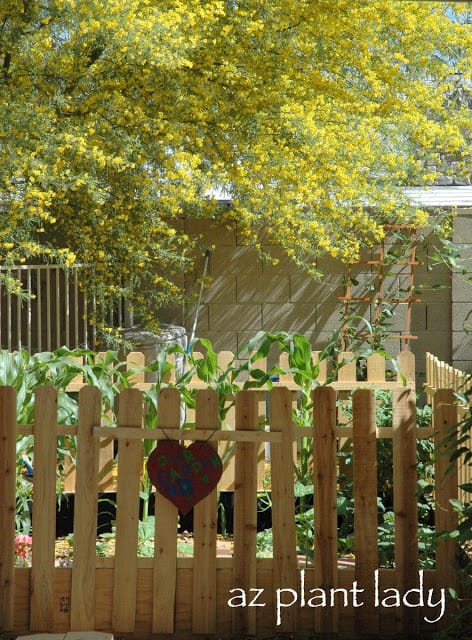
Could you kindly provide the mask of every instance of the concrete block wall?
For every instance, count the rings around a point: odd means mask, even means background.
[[[466,272],[464,275],[459,269],[452,274],[452,303],[451,307],[452,325],[452,351],[451,358],[454,365],[463,370],[472,369],[472,208],[459,210],[454,221],[454,241],[463,246],[461,255]]]
[[[344,294],[343,280],[345,273],[344,267],[334,260],[321,258],[318,266],[324,275],[321,281],[315,281],[300,270],[276,247],[264,247],[280,261],[275,265],[261,260],[257,252],[240,241],[238,234],[214,223],[193,220],[186,222],[186,232],[201,234],[203,251],[193,273],[185,275],[185,285],[187,292],[195,297],[198,292],[204,265],[203,248],[212,246],[208,269],[209,283],[203,294],[196,335],[210,339],[216,350],[236,351],[258,331],[296,331],[308,337],[314,349],[324,348],[332,332],[341,326],[343,303],[337,298]],[[472,306],[472,287],[464,277],[450,272],[445,266],[428,267],[427,250],[419,247],[418,253],[426,258],[425,265],[416,268],[415,287],[421,302],[413,305],[411,331],[418,338],[411,342],[411,349],[416,355],[420,385],[424,374],[425,351],[430,351],[440,358],[460,368],[472,368],[472,339],[463,331],[463,323]],[[454,240],[468,245],[469,267],[472,275],[472,210],[466,210],[459,213],[455,220]],[[394,266],[386,279],[393,296],[404,291],[408,283],[408,267]],[[164,319],[183,324],[190,334],[196,307],[191,304],[182,309],[176,310]],[[358,265],[356,273],[359,290],[374,278],[374,266]],[[398,305],[391,321],[391,332],[403,331],[406,311],[405,305]],[[386,347],[392,355],[398,355],[400,344],[397,339],[386,339]],[[372,305],[365,304],[359,308],[367,319],[373,320],[374,312]],[[354,285],[352,295],[356,294]],[[472,325],[472,313],[469,320]]]

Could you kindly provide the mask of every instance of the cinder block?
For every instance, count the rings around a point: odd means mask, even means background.
[[[472,271],[465,274],[454,274],[452,281],[452,301],[456,303],[459,302],[472,302]]]
[[[469,331],[472,330],[472,307],[470,302],[462,302],[458,303],[454,302],[452,304],[452,330],[456,332],[464,332],[467,327]],[[469,338],[472,342],[472,335],[469,335]]]
[[[427,352],[431,353],[440,359],[446,362],[451,362],[451,335],[450,331],[425,331],[417,333],[417,339],[411,342],[411,349],[415,355],[417,360],[417,371],[421,372],[424,365],[426,351]],[[419,366],[418,362],[423,362],[423,365]]]
[[[189,235],[196,236],[201,234],[202,237],[200,242],[201,246],[210,247],[213,245],[218,246],[227,246],[231,247],[236,245],[236,232],[232,229],[227,228],[224,224],[219,224],[213,221],[205,219],[200,219],[190,218],[185,221],[185,232]]]
[[[442,303],[428,303],[425,305],[426,313],[426,329],[429,331],[451,331],[451,307],[449,301]]]
[[[237,341],[237,333],[234,331],[208,331],[206,334],[200,333],[200,336],[210,340],[215,351],[230,351],[235,354],[238,348]]]
[[[319,258],[317,266],[320,272],[324,274],[329,274],[331,275],[336,274],[343,275],[346,273],[347,265],[338,260],[327,256],[324,256]]]
[[[335,304],[322,303],[318,305],[317,328],[320,331],[329,332],[341,330],[345,323],[344,312],[344,306],[341,301],[336,300]],[[366,320],[370,322],[370,305],[367,303],[353,303],[349,310],[348,317],[359,316],[366,318]],[[367,327],[363,326],[362,331],[367,330]]]
[[[310,305],[286,303],[284,304],[265,304],[262,306],[263,322],[263,329],[267,331],[284,331],[304,333],[315,331],[317,326],[316,317],[316,305]]]
[[[452,354],[453,366],[456,366],[464,371],[468,371],[472,370],[472,336],[463,332],[452,332]]]
[[[202,304],[199,309],[197,325],[196,335],[207,335],[209,328],[209,314],[208,305]],[[189,336],[194,322],[196,310],[196,305],[187,305],[185,309],[184,320],[184,326],[187,327],[188,332]]]
[[[303,270],[298,266],[295,263],[286,253],[281,247],[268,246],[267,251],[271,257],[277,260],[277,264],[273,264],[270,260],[263,260],[262,263],[263,270],[268,272],[275,271],[279,272],[284,275],[290,275],[294,273],[303,273]],[[266,249],[265,245],[262,249]]]
[[[290,276],[290,302],[294,303],[299,302],[318,304],[321,302],[326,305],[330,304],[339,305],[338,297],[344,294],[344,289],[342,285],[342,278],[338,275],[325,275],[320,282],[302,273],[296,273]]]
[[[249,271],[259,275],[262,275],[262,262],[256,250],[250,247],[243,246],[230,249],[226,249],[218,246],[212,253],[210,257],[210,268],[209,273],[214,278],[224,274],[230,273],[237,274],[244,273]]]
[[[211,332],[232,331],[253,331],[254,333],[262,329],[262,312],[261,305],[255,304],[209,304],[209,329]]]
[[[204,291],[202,298],[205,303],[220,303],[229,304],[236,303],[237,299],[236,278],[235,274],[223,274],[211,279],[207,287]]]
[[[472,209],[462,209],[453,220],[453,238],[456,243],[472,243]]]
[[[289,301],[290,292],[288,276],[282,276],[284,274],[264,271],[260,276],[251,271],[247,271],[237,276],[236,280],[237,284],[237,303],[253,302],[268,303],[284,303]]]

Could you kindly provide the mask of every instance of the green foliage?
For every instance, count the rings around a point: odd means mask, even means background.
[[[403,200],[397,185],[432,183],[443,155],[453,158],[459,173],[469,174],[471,152],[468,78],[471,72],[471,35],[466,20],[454,20],[446,3],[427,2],[320,0],[314,13],[311,0],[154,2],[146,0],[107,0],[105,12],[101,0],[54,0],[15,2],[1,1],[0,94],[2,99],[0,189],[9,213],[0,220],[0,261],[8,265],[34,257],[70,265],[79,260],[90,267],[84,273],[82,286],[94,294],[99,307],[109,307],[123,295],[131,299],[142,320],[152,322],[159,308],[180,297],[177,274],[189,268],[197,242],[182,225],[182,213],[235,225],[243,241],[259,246],[262,230],[298,264],[316,274],[318,256],[323,253],[347,261],[380,238],[382,222],[424,220],[425,214]],[[234,202],[231,210],[222,212],[211,196],[222,186]],[[1,284],[14,291],[18,284],[12,275],[2,271]]]

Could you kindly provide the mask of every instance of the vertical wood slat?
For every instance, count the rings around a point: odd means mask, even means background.
[[[155,545],[153,565],[153,598],[152,633],[171,634],[175,631],[176,573],[178,513],[177,507],[159,493],[155,492]],[[180,392],[176,389],[169,388],[161,391],[158,400],[158,426],[163,429],[180,427]]]
[[[398,354],[397,361],[400,373],[397,377],[399,381],[406,381],[406,385],[414,390],[416,384],[415,359],[415,355],[411,352],[407,351],[403,351]]]
[[[256,575],[256,545],[257,523],[257,483],[258,444],[249,442],[237,442],[235,456],[234,521],[233,582],[235,588],[244,589],[246,593],[250,593],[250,589],[257,588]],[[250,391],[241,391],[236,398],[236,407],[235,430],[258,430],[258,395]],[[256,608],[243,607],[233,609],[233,633],[256,636]]]
[[[374,573],[378,566],[378,543],[377,522],[378,518],[377,495],[377,458],[376,433],[375,393],[371,390],[364,389],[353,392],[353,445],[354,519],[355,578],[363,589],[364,605],[356,609],[356,627],[361,631],[367,631],[374,635],[378,630],[378,609],[374,609]]]
[[[114,463],[114,443],[112,439],[108,438],[101,438],[99,441],[99,492],[103,493],[116,491],[116,487],[114,483],[113,471]],[[107,354],[104,352],[97,352],[95,359],[95,364],[103,364],[107,359]],[[112,408],[108,408],[103,420],[113,422],[113,413]],[[109,364],[110,368],[114,366],[115,362]]]
[[[456,462],[451,466],[449,459],[452,452],[451,443],[447,438],[451,436],[451,431],[457,423],[457,408],[453,391],[449,389],[438,389],[434,395],[433,404],[433,421],[435,449],[435,525],[438,532],[454,531],[457,527],[457,516],[448,500],[452,498],[457,498],[458,488],[458,471]],[[456,544],[454,539],[437,540],[436,554],[436,578],[438,587],[451,588],[456,588]],[[454,603],[448,603],[449,613],[450,613]]]
[[[139,369],[145,367],[145,355],[141,352],[130,352],[126,358],[126,363],[127,369],[131,369],[135,368]],[[131,385],[145,382],[145,376],[144,372],[136,371],[130,377],[129,381]]]
[[[404,594],[407,590],[418,587],[418,510],[417,506],[416,411],[415,395],[411,388],[393,392],[392,400],[393,416],[393,493],[395,520],[395,563],[397,578],[397,589]],[[403,633],[419,634],[419,626],[420,620],[418,608],[400,607],[399,613]]]
[[[216,633],[216,542],[217,520],[217,492],[215,488],[211,493],[194,506],[194,554],[193,577],[192,621],[192,633]],[[202,428],[219,430],[218,410],[218,397],[216,391],[202,390],[197,393],[196,406],[196,428]]]
[[[356,380],[356,361],[353,352],[341,352],[338,356],[338,361],[337,380],[340,382],[351,382]]]
[[[14,610],[15,572],[14,568],[15,558],[15,529],[16,493],[16,393],[13,387],[2,387],[0,389],[0,529],[2,540],[0,546],[0,631],[9,631],[13,630]]]
[[[315,560],[315,587],[328,591],[332,588],[337,588],[338,582],[337,555],[337,480],[336,457],[337,446],[336,433],[336,393],[334,389],[329,387],[319,387],[312,392],[313,408],[314,467],[313,471],[315,530],[314,554]],[[324,634],[329,633],[338,633],[338,610],[337,606],[315,609],[315,632]]]
[[[271,432],[282,432],[282,441],[278,443],[271,443],[272,504],[273,558],[273,585],[274,593],[278,593],[278,589],[298,589],[298,578],[295,523],[294,479],[293,455],[291,455],[293,442],[292,437],[293,428],[292,411],[292,395],[286,387],[272,389],[270,393],[270,413],[269,417]],[[281,610],[281,624],[277,627],[277,631],[286,632],[297,631],[298,607],[293,606]]]
[[[31,580],[30,627],[33,631],[48,631],[53,628],[54,618],[54,585],[56,506],[56,461],[57,439],[57,391],[51,386],[42,386],[37,388],[35,393],[34,426],[34,485],[32,527],[32,557]]]
[[[115,562],[113,589],[113,610],[114,631],[119,632],[134,632],[136,609],[137,561],[139,512],[139,496],[143,457],[141,440],[133,440],[121,439],[118,446],[118,470],[117,493]],[[124,427],[142,428],[143,406],[142,392],[137,389],[123,389],[120,394],[118,424],[117,428]]]
[[[85,386],[79,391],[79,418],[77,432],[76,478],[76,493],[74,507],[74,560],[72,568],[71,599],[71,631],[95,630],[95,579],[97,519],[98,472],[99,464],[99,442],[93,433],[93,428],[100,424],[101,412],[101,395],[97,387]]]
[[[370,382],[385,382],[385,358],[382,354],[375,353],[367,357],[367,380]]]

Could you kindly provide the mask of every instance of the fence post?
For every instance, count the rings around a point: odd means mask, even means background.
[[[337,448],[336,431],[336,391],[330,387],[319,387],[312,392],[313,405],[314,469],[313,473],[314,495],[315,529],[315,546],[314,550],[315,566],[315,587],[327,591],[338,586],[337,550],[337,476],[336,453]],[[338,609],[337,604],[332,607],[323,607],[320,611],[315,608],[315,632],[324,634],[338,633]]]
[[[117,493],[115,560],[113,591],[113,612],[114,632],[133,632],[135,628],[137,584],[137,564],[139,509],[139,495],[143,461],[142,440],[120,439],[118,447],[118,470]],[[117,429],[123,427],[142,428],[143,408],[142,392],[137,389],[125,389],[120,392],[119,401],[119,423]]]
[[[94,436],[93,428],[101,423],[101,395],[97,387],[85,386],[79,392],[79,407],[77,437],[76,470],[76,491],[74,507],[74,559],[72,569],[71,598],[71,631],[95,630],[95,584],[96,562],[97,507],[99,455],[99,440]]]
[[[34,415],[34,485],[32,527],[32,555],[30,621],[30,629],[34,631],[48,631],[54,627],[54,586],[55,552],[56,508],[57,425],[57,391],[51,386],[41,386],[36,389]]]
[[[281,443],[271,443],[272,513],[273,549],[273,591],[281,597],[284,590],[289,589],[298,592],[298,575],[296,545],[294,486],[293,445],[292,395],[288,388],[273,388],[270,392],[269,418],[271,432],[281,432],[282,438]],[[292,606],[282,609],[280,623],[277,627],[277,632],[295,632],[297,628],[298,612],[298,606]]]
[[[14,581],[15,547],[16,480],[16,393],[13,387],[1,386],[0,391],[0,529],[2,533],[2,539],[0,545],[0,631],[12,631],[14,622],[14,597],[15,585]]]
[[[374,634],[378,631],[378,611],[374,606],[374,573],[378,566],[378,541],[377,466],[376,429],[375,394],[372,390],[364,389],[353,392],[353,463],[354,497],[355,577],[363,591],[364,604],[356,609],[356,624],[359,631]]]
[[[393,417],[393,479],[395,526],[395,564],[397,579],[397,587],[400,593],[404,594],[407,590],[418,587],[418,526],[416,450],[417,443],[416,424],[416,405],[414,392],[410,389],[393,391],[392,399]],[[400,607],[399,614],[401,620],[403,632],[415,634],[419,632],[419,608]]]
[[[234,519],[233,587],[244,589],[246,593],[250,593],[250,589],[257,587],[256,578],[256,545],[257,523],[257,484],[258,444],[250,442],[237,442],[235,446]],[[236,409],[235,430],[258,430],[258,401],[257,392],[245,390],[238,393],[236,397]],[[234,608],[233,625],[233,633],[256,636],[256,608]]]
[[[152,633],[170,634],[174,633],[175,621],[176,575],[178,512],[178,508],[156,490],[155,497],[155,537],[153,571],[153,604]],[[177,389],[167,388],[160,392],[158,400],[158,427],[164,429],[180,428],[180,394]]]
[[[216,542],[217,520],[217,492],[215,488],[211,493],[194,506],[194,554],[193,577],[192,624],[192,633],[216,633]],[[219,429],[218,403],[218,396],[216,392],[211,390],[201,390],[197,393],[196,406],[196,428]]]
[[[435,511],[435,524],[437,532],[449,532],[457,529],[457,515],[449,502],[450,498],[457,498],[458,490],[458,475],[457,462],[450,464],[449,459],[453,451],[454,437],[452,432],[458,421],[458,410],[454,394],[451,389],[438,389],[434,395],[433,404],[433,425],[435,432],[435,496],[436,500]],[[437,540],[436,557],[436,566],[437,588],[456,589],[456,542],[452,539]],[[454,610],[454,602],[448,602],[448,615]],[[444,617],[440,624],[446,624]]]

